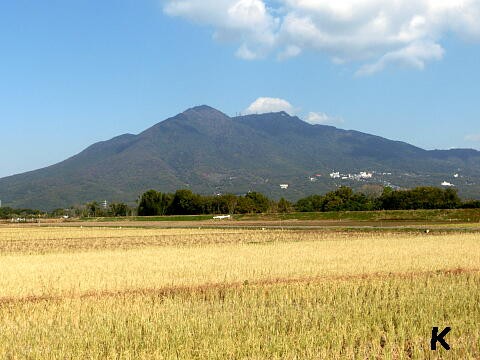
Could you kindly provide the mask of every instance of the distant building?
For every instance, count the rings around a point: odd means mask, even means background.
[[[280,188],[285,190],[289,188],[289,184],[280,184]]]
[[[449,187],[453,187],[455,185],[449,182],[445,181],[441,183],[441,186]]]
[[[369,179],[373,177],[373,174],[369,172],[360,172],[359,177],[363,179]]]

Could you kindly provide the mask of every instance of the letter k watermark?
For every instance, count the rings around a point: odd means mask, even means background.
[[[446,327],[440,334],[438,333],[439,329],[438,327],[433,327],[432,331],[431,346],[431,350],[435,351],[436,349],[437,351],[437,342],[441,344],[443,348],[447,349],[445,350],[450,350],[450,347],[448,343],[444,339],[447,334],[451,331],[451,327]]]

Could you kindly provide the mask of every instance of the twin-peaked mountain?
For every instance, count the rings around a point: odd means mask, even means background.
[[[103,142],[96,143],[80,153],[62,162],[46,168],[0,179],[0,199],[7,206],[49,209],[98,200],[134,202],[142,192],[151,188],[166,192],[186,187],[203,194],[230,193],[240,194],[253,190],[262,192],[270,196],[294,199],[313,193],[320,193],[342,185],[358,187],[367,183],[405,187],[420,185],[439,185],[444,181],[454,184],[463,195],[474,197],[479,188],[474,182],[480,173],[480,152],[468,150],[427,151],[408,144],[354,131],[348,131],[329,126],[312,125],[283,112],[235,117],[230,117],[208,106],[198,106],[161,122],[137,135],[125,134]],[[363,171],[373,174],[371,178],[365,179],[354,176]],[[340,177],[331,178],[329,174],[334,171],[341,173]],[[288,189],[281,189],[279,184],[289,184]]]

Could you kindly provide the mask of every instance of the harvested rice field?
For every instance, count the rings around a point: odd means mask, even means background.
[[[108,228],[96,227],[10,227],[0,227],[0,359],[351,359],[355,358],[410,359],[438,358],[447,359],[479,359],[480,353],[480,235],[474,232],[441,234],[297,230]],[[452,348],[448,351],[439,345],[437,351],[431,351],[430,342],[434,326],[452,329],[445,339]]]

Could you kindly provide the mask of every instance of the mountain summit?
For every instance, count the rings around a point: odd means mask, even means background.
[[[49,209],[98,200],[134,202],[143,191],[153,188],[166,192],[187,187],[198,193],[211,194],[230,192],[239,194],[254,190],[276,197],[283,196],[292,200],[313,193],[320,193],[342,185],[358,187],[368,184],[391,185],[400,187],[448,184],[456,186],[462,195],[474,196],[480,188],[474,181],[480,174],[480,152],[473,150],[458,150],[427,151],[408,144],[354,131],[341,130],[331,126],[312,125],[284,112],[231,117],[211,107],[205,105],[192,108],[157,124],[137,135],[126,134],[93,145],[67,160],[46,168],[0,179],[0,199],[7,206]]]

